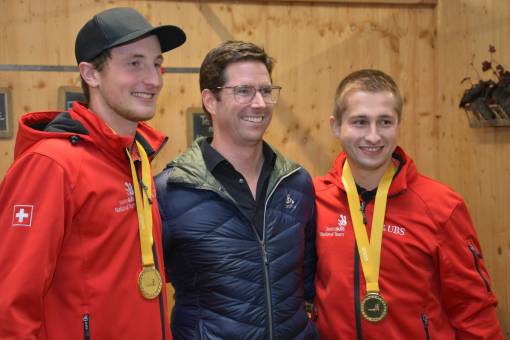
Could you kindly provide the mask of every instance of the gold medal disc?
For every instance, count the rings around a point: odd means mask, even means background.
[[[141,293],[144,298],[149,299],[153,299],[157,297],[160,293],[162,288],[162,279],[159,271],[154,268],[156,267],[144,267],[139,275],[138,281],[138,285]]]
[[[361,300],[361,313],[365,319],[371,322],[378,322],[382,320],[387,315],[388,311],[388,306],[386,301],[377,293],[369,293]]]

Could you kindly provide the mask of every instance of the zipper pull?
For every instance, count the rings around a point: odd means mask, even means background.
[[[360,210],[362,214],[363,220],[363,224],[366,225],[368,223],[365,212],[366,206],[366,202],[364,201],[359,202],[361,203],[360,206]]]
[[[264,258],[264,263],[267,267],[269,264],[269,262],[268,255],[267,255],[265,243],[262,243],[262,250]]]
[[[428,329],[428,325],[429,321],[428,316],[425,314],[421,314],[421,318],[424,326],[427,330]]]
[[[421,316],[421,318],[423,326],[425,333],[426,340],[430,340],[429,327],[429,319],[427,315],[428,314],[422,313]]]
[[[90,331],[89,318],[89,314],[84,314],[82,318],[83,324],[84,335],[84,339],[86,340],[90,339]]]
[[[482,259],[482,255],[478,252],[476,248],[473,244],[473,243],[470,242],[468,246],[473,255],[474,255],[479,258]]]

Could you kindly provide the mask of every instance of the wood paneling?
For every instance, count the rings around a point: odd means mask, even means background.
[[[165,66],[180,67],[198,67],[208,50],[227,39],[250,40],[263,46],[277,61],[273,76],[274,82],[283,86],[281,100],[277,107],[266,139],[286,155],[303,164],[313,176],[325,173],[341,147],[329,132],[328,118],[332,110],[332,97],[338,81],[350,71],[365,67],[379,68],[391,74],[399,83],[405,98],[401,143],[425,174],[442,180],[460,192],[467,200],[479,233],[486,260],[500,304],[498,312],[507,333],[510,326],[509,316],[510,294],[506,284],[510,278],[509,262],[510,246],[510,209],[505,209],[510,173],[510,161],[506,156],[510,150],[509,129],[471,129],[457,103],[463,91],[459,81],[471,72],[468,66],[472,54],[476,53],[478,62],[485,58],[488,44],[494,44],[498,48],[497,59],[503,62],[510,59],[510,51],[504,50],[510,34],[509,18],[510,2],[494,0],[472,0],[442,1],[436,6],[422,6],[436,1],[402,1],[400,5],[388,5],[382,0],[363,5],[360,1],[340,2],[259,2],[165,1],[23,0],[0,0],[0,64],[74,65],[74,37],[84,21],[100,10],[115,6],[131,6],[141,11],[154,24],[171,23],[183,27],[189,39],[184,46],[165,55]],[[170,141],[157,158],[153,168],[158,172],[170,160],[187,147],[186,135],[187,109],[201,106],[197,74],[166,74],[157,114],[151,124],[170,136]],[[26,111],[56,108],[59,85],[79,85],[79,75],[74,73],[18,72],[0,72],[0,87],[12,88],[14,114],[18,117]],[[4,174],[11,161],[14,140],[0,140],[0,177]]]
[[[491,58],[488,51],[490,43],[497,48],[494,58],[505,66],[510,68],[510,52],[507,47],[510,36],[510,2],[497,0],[458,0],[456,1],[441,1],[438,5],[438,92],[439,138],[439,160],[438,177],[453,187],[464,196],[468,204],[484,250],[485,262],[491,275],[493,286],[499,301],[498,314],[507,339],[510,338],[510,213],[508,206],[510,183],[510,128],[469,128],[467,119],[464,112],[457,107],[466,85],[459,84],[464,77],[471,76],[476,83],[477,75],[469,65],[474,55],[474,64],[481,75],[481,61]]]

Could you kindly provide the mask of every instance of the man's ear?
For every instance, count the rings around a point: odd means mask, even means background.
[[[216,114],[216,104],[218,101],[215,96],[215,95],[212,91],[208,89],[205,89],[201,92],[203,105],[211,115],[211,116],[215,116]]]
[[[89,86],[90,87],[95,87],[99,86],[100,81],[99,80],[99,76],[98,78],[99,73],[90,62],[80,62],[78,66],[79,68],[80,74],[82,78]]]
[[[332,132],[335,137],[339,139],[340,138],[341,122],[338,122],[336,118],[332,115],[329,118],[330,127]]]

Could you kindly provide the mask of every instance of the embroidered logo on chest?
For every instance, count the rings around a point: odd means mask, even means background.
[[[386,223],[383,227],[383,232],[384,232],[397,235],[400,236],[405,236],[406,234],[406,229],[403,227],[395,225],[386,225]]]
[[[292,198],[290,194],[287,194],[285,203],[284,207],[287,209],[291,209],[296,207],[295,202],[293,198]]]
[[[347,224],[347,216],[343,214],[340,214],[337,219],[337,223],[336,226],[327,226],[324,231],[320,231],[319,234],[320,237],[341,237],[345,236],[345,231]]]
[[[343,214],[340,214],[337,219],[336,226],[328,225],[324,228],[319,228],[319,237],[341,237],[345,236],[346,229],[348,228],[347,215]],[[383,232],[386,234],[390,234],[398,236],[406,236],[406,228],[397,225],[387,224],[383,224]]]
[[[132,183],[128,182],[124,182],[124,189],[127,195],[127,198],[118,201],[118,206],[114,208],[114,209],[116,213],[120,213],[135,208],[134,189]]]

